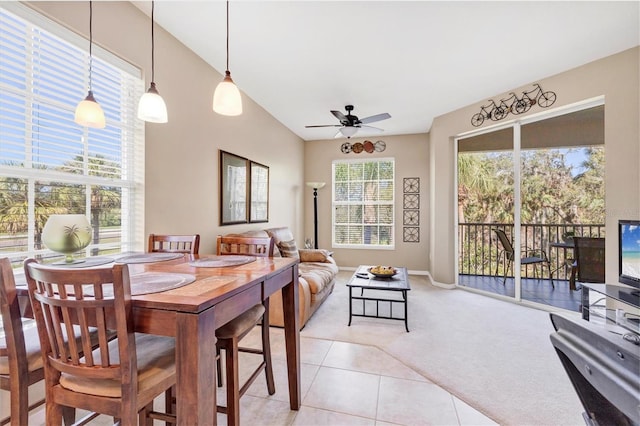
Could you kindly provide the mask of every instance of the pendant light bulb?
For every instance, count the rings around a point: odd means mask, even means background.
[[[158,123],[164,123],[168,122],[168,117],[166,105],[163,99],[159,94],[154,81],[154,74],[155,60],[154,53],[155,49],[154,42],[154,14],[155,2],[152,1],[151,22],[151,45],[152,43],[151,81],[150,86],[146,93],[140,98],[138,106],[138,118],[147,122]]]
[[[213,110],[219,114],[229,116],[236,116],[242,114],[242,101],[239,89],[234,83],[232,79],[229,71],[226,71],[223,81],[218,84],[215,91],[213,101]]]
[[[102,129],[105,128],[105,116],[102,109],[95,99],[91,90],[89,90],[87,97],[78,104],[75,111],[75,122],[82,126]]]
[[[226,34],[226,65],[227,65],[223,81],[218,84],[214,93],[213,102],[213,111],[219,114],[229,116],[236,116],[242,114],[242,99],[238,88],[233,81],[229,69],[229,0],[226,3],[226,15],[227,19]]]
[[[147,122],[160,123],[168,123],[168,117],[166,105],[163,99],[159,94],[153,81],[150,86],[150,87],[146,93],[140,98],[138,106],[138,118]]]
[[[106,125],[104,112],[95,99],[91,89],[92,85],[92,3],[90,0],[89,5],[90,12],[89,21],[89,34],[90,38],[89,53],[89,86],[88,95],[76,106],[74,121],[81,126],[103,129]]]

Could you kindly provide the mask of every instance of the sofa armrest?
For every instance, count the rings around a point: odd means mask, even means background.
[[[299,304],[299,324],[302,329],[311,314],[311,291],[308,282],[300,276],[298,280]],[[269,319],[270,325],[284,327],[282,299],[282,291],[280,290],[270,296],[270,317]]]

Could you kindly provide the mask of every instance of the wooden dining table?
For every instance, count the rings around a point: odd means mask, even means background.
[[[290,408],[297,411],[301,405],[298,275],[298,258],[274,258],[258,257],[250,262],[234,266],[204,267],[208,258],[214,259],[218,256],[184,254],[178,258],[165,261],[128,264],[132,284],[137,276],[148,275],[177,274],[194,278],[193,282],[170,290],[132,295],[135,331],[144,333],[176,337],[176,412],[178,425],[216,425],[216,391],[217,387],[216,368],[215,330],[278,291],[282,289],[284,328]]]

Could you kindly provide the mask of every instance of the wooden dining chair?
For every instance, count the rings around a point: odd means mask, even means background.
[[[217,255],[248,255],[260,257],[273,257],[274,247],[274,242],[273,238],[269,237],[229,236],[217,236]]]
[[[45,402],[44,398],[29,405],[28,391],[30,386],[44,379],[44,370],[40,347],[40,342],[35,324],[31,327],[23,328],[23,320],[12,267],[9,258],[0,258],[0,312],[5,336],[3,342],[0,338],[0,389],[10,392],[10,416],[0,421],[0,426],[11,422],[11,425],[19,426],[28,424],[29,411],[41,405]]]
[[[180,253],[199,254],[200,234],[188,235],[168,235],[150,234],[148,242],[148,252],[163,252]]]
[[[217,411],[227,414],[228,425],[236,425],[240,424],[239,415],[239,401],[241,397],[255,380],[261,371],[265,371],[268,393],[272,396],[275,392],[270,346],[269,331],[269,298],[254,306],[246,312],[216,330],[217,343],[216,347],[217,355],[220,356],[221,350],[225,350],[226,390],[227,407],[218,405]],[[249,255],[259,257],[272,257],[274,246],[273,237],[261,237],[217,236],[218,255]],[[238,360],[239,352],[262,354],[262,361],[247,380],[240,387]],[[240,347],[239,342],[244,337],[261,321],[261,331],[262,349]],[[218,356],[217,366],[218,372],[218,385],[222,386],[221,362]]]
[[[129,274],[127,264],[116,264],[111,268],[62,269],[38,264],[35,259],[26,259],[24,266],[31,303],[36,321],[43,356],[46,396],[46,420],[48,425],[60,425],[63,415],[74,407],[115,417],[124,425],[142,424],[150,418],[168,419],[153,410],[153,399],[173,387],[176,381],[175,340],[170,337],[134,333]],[[64,339],[68,334],[75,332],[81,339]],[[97,348],[92,351],[91,342],[93,336],[97,336]],[[116,339],[110,339],[115,330]]]

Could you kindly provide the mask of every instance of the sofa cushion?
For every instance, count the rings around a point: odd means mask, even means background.
[[[299,257],[297,246],[295,240],[291,239],[293,240],[287,241],[281,241],[277,244],[282,257],[300,258]]]
[[[328,260],[329,254],[328,250],[320,249],[301,249],[297,252],[299,252],[299,257],[301,262],[324,262]]]
[[[313,262],[304,262],[298,264],[300,277],[306,280],[309,285],[310,290],[313,295],[320,292],[333,281],[339,269],[335,263]]]
[[[277,228],[270,228],[264,230],[269,236],[273,238],[274,242],[274,257],[281,257],[281,254],[278,248],[278,244],[282,241],[288,241],[295,240],[291,231],[288,227],[279,227]]]

